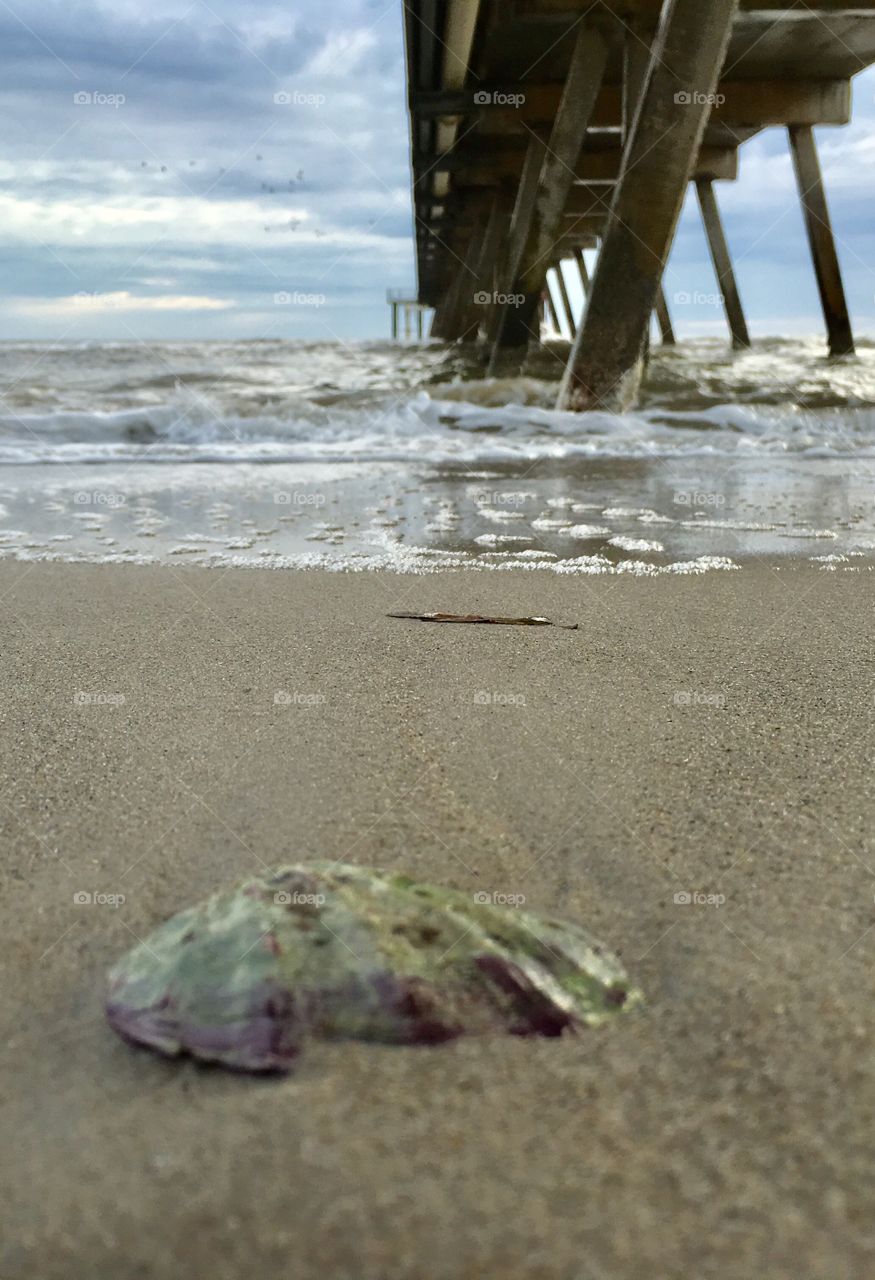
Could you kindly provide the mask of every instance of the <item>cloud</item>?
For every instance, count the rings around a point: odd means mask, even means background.
[[[64,301],[78,292],[152,300],[130,312],[136,329],[154,336],[304,335],[321,324],[343,338],[386,334],[385,288],[413,286],[414,265],[400,0],[281,0],[81,0],[12,0],[0,6],[0,105],[5,126],[0,154],[0,249],[6,298],[0,310],[0,337],[53,336],[68,324]],[[718,184],[718,194],[752,319],[816,315],[813,279],[784,132],[768,129],[743,148],[739,184]],[[855,312],[865,321],[873,314],[875,242],[870,213],[875,194],[875,73],[868,71],[856,80],[854,125],[817,132]],[[694,202],[687,207],[670,263],[673,289],[708,289],[713,275]],[[73,315],[78,336],[114,336],[112,308],[79,308]],[[273,293],[297,289],[326,295],[317,317],[295,308],[276,311]],[[163,306],[160,299],[217,299],[211,310]]]
[[[148,9],[138,0],[29,0],[27,11],[15,0],[0,9],[0,109],[6,122],[0,154],[0,249],[8,298],[33,300],[26,312],[0,313],[0,336],[20,336],[24,315],[45,335],[71,285],[94,292],[170,293],[166,286],[137,283],[173,275],[173,296],[233,298],[235,306],[215,313],[216,323],[250,324],[253,335],[278,322],[268,301],[279,288],[314,289],[333,299],[324,316],[342,337],[386,331],[385,288],[413,282],[413,264],[400,8],[383,0],[343,0],[316,8],[304,0],[239,5],[238,0],[151,0]],[[175,337],[184,332],[185,311],[150,311],[151,323],[172,325]],[[102,311],[82,314],[99,337]],[[282,317],[279,326],[297,332],[301,316]],[[192,314],[191,331],[197,333],[204,317]]]
[[[118,291],[113,293],[91,294],[84,292],[64,297],[40,299],[10,299],[11,308],[19,314],[26,316],[67,318],[89,314],[167,311],[222,311],[236,306],[235,300],[207,296],[163,295],[137,296],[125,291]]]
[[[266,225],[270,226],[277,212],[266,201],[213,199],[195,196],[119,196],[100,200],[48,198],[23,198],[0,193],[0,224],[14,240],[60,246],[98,240],[103,244],[131,245],[160,237],[177,245],[189,243],[198,245],[249,244]],[[284,211],[283,220],[272,225],[274,234],[292,237],[291,222],[304,228],[309,216],[306,210],[294,207]]]

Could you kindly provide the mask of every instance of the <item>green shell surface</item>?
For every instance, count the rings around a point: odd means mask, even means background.
[[[114,1029],[127,1039],[170,1055],[185,1054],[251,1072],[290,1069],[308,1037],[405,1045],[439,1044],[465,1034],[559,1035],[606,1022],[639,1000],[618,960],[577,925],[539,917],[515,907],[494,905],[486,896],[421,884],[399,874],[327,862],[288,867],[244,882],[172,917],[119,961],[110,974],[107,1016]]]

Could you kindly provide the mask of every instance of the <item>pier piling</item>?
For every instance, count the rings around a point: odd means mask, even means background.
[[[568,326],[571,339],[573,342],[577,331],[577,326],[566,283],[562,268],[562,260],[555,263],[555,272],[560,300]]]
[[[810,125],[791,125],[788,130],[790,146],[828,335],[829,351],[833,357],[854,354],[855,346],[845,292],[813,130]]]
[[[575,260],[577,265],[584,297],[584,310],[590,287],[590,277],[583,249],[579,248],[575,254]]]
[[[660,285],[657,296],[655,312],[661,335],[663,346],[676,346],[676,338],[667,299],[665,293],[664,287]]]
[[[623,161],[623,166],[592,285],[584,323],[579,330],[559,398],[559,407],[578,409],[606,408],[624,411],[636,402],[650,317],[656,305],[667,255],[715,98],[718,81],[739,0],[714,0],[703,13],[701,0],[670,0],[653,52],[639,110],[635,115]]]
[[[751,343],[728,245],[719,211],[713,184],[709,179],[697,179],[696,190],[710,252],[734,348],[739,349],[749,347]]]
[[[493,340],[495,352],[502,347],[526,347],[530,340],[537,304],[574,180],[576,167],[603,79],[609,51],[606,38],[598,27],[583,20],[577,33],[565,82],[548,140],[543,148],[533,195],[521,209],[511,271],[509,262],[505,294],[515,300],[500,307]]]
[[[554,331],[561,334],[559,322],[548,281],[545,281],[542,297],[546,320]]]

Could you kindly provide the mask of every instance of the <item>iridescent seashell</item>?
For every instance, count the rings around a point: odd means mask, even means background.
[[[498,1033],[551,1036],[604,1022],[639,999],[619,962],[577,925],[544,919],[512,906],[498,906],[485,896],[419,884],[400,874],[324,862],[291,867],[249,880],[171,918],[120,960],[111,973],[106,1015],[123,1037],[170,1055],[184,1053],[233,1068],[256,1071],[289,1069],[308,1037],[408,1045],[436,1045],[463,1035]]]

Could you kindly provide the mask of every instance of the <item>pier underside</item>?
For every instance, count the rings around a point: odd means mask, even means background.
[[[574,340],[560,399],[563,408],[628,407],[635,400],[653,313],[665,342],[675,338],[661,282],[688,186],[693,181],[733,345],[748,345],[749,329],[721,220],[716,184],[738,179],[742,145],[764,128],[787,128],[832,355],[853,352],[852,332],[814,138],[813,126],[848,124],[851,116],[851,78],[875,60],[875,3],[779,3],[760,0],[447,0],[405,0],[419,304],[435,308],[434,337],[480,342],[485,364],[507,366],[539,340],[549,277],[555,283],[555,304]],[[587,269],[581,250],[598,248],[594,277],[583,281],[587,305],[578,325],[569,303],[562,261]]]

